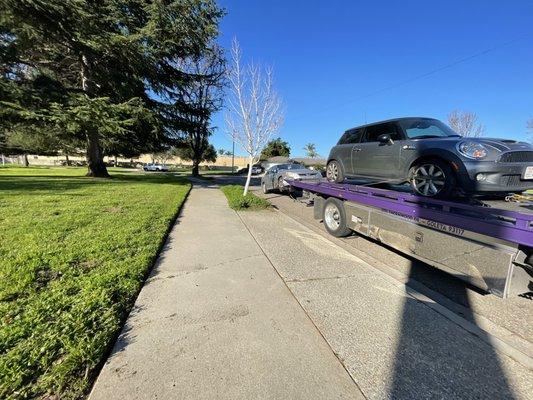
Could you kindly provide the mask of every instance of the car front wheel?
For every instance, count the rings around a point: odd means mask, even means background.
[[[415,193],[424,197],[445,198],[451,195],[456,186],[456,180],[453,172],[449,165],[444,162],[437,159],[420,162],[414,165],[410,171],[409,181],[412,188]]]
[[[340,163],[334,160],[329,162],[326,168],[326,176],[327,180],[331,182],[340,183],[344,181],[344,176]]]
[[[278,179],[278,189],[280,192],[284,192],[285,191],[285,187],[283,183],[283,178],[281,175]]]
[[[261,186],[262,187],[262,191],[264,194],[268,194],[270,192],[266,187],[266,185],[264,181]]]

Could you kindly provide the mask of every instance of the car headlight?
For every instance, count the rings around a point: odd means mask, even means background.
[[[458,151],[463,155],[469,158],[476,159],[476,160],[485,158],[487,155],[487,151],[486,147],[479,143],[470,141],[466,141],[458,144]]]

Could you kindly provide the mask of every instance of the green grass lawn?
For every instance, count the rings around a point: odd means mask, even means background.
[[[133,303],[147,272],[152,265],[169,228],[190,188],[188,181],[165,174],[143,174],[110,169],[113,179],[84,178],[85,168],[0,168],[0,399],[39,398],[55,393],[60,399],[80,398],[86,392]]]
[[[221,189],[226,196],[228,200],[228,204],[232,209],[237,210],[259,210],[268,208],[271,204],[266,200],[257,196],[249,191],[246,196],[243,196],[243,186],[237,185],[226,185],[221,187]]]

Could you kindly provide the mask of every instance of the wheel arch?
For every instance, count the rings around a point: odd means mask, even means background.
[[[438,152],[425,152],[421,154],[410,163],[408,167],[406,173],[407,177],[412,168],[416,165],[424,161],[428,161],[434,159],[436,159],[447,164],[452,170],[457,179],[461,173],[466,172],[463,162],[454,153],[447,151],[443,150]]]

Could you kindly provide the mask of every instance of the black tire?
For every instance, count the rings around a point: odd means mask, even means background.
[[[341,164],[337,161],[336,160],[332,160],[327,164],[326,171],[326,176],[327,180],[331,182],[340,183],[344,181],[344,172],[343,172]]]
[[[426,159],[418,162],[412,167],[409,173],[409,182],[414,193],[423,197],[442,198],[446,198],[450,197],[457,187],[457,181],[454,173],[450,166],[445,162],[439,159]],[[426,176],[421,172],[425,170]]]
[[[332,236],[339,237],[344,237],[349,235],[353,232],[347,225],[347,221],[346,214],[343,202],[341,200],[334,198],[329,198],[324,202],[323,215],[323,222],[326,229]]]
[[[266,194],[270,193],[270,190],[266,189],[266,185],[263,181],[261,185],[262,191],[265,195]]]
[[[283,183],[283,178],[281,175],[278,179],[278,191],[282,193],[286,190],[285,189]]]

